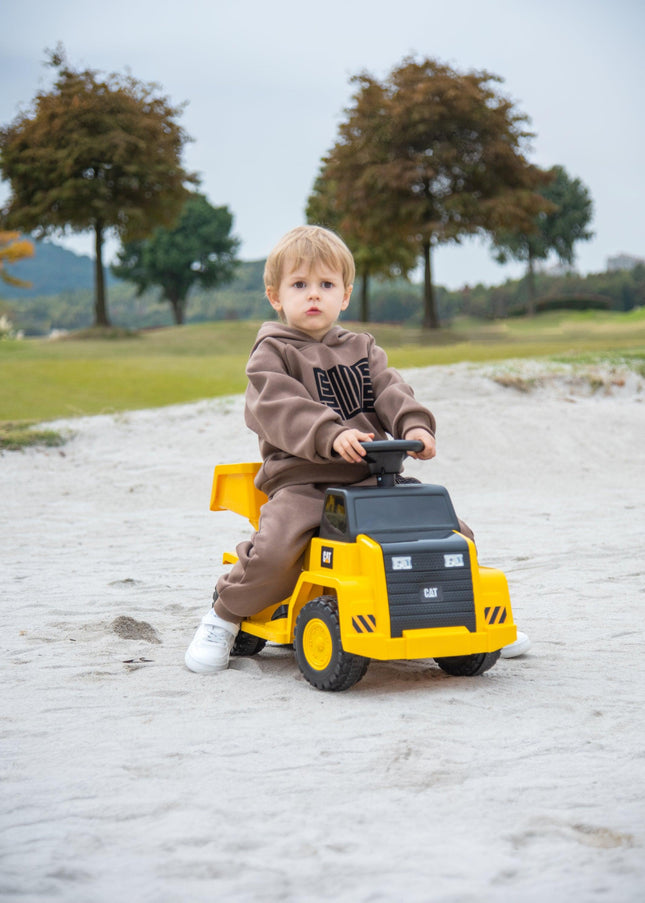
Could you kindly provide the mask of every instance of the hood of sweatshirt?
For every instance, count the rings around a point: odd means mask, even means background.
[[[255,351],[264,340],[271,338],[276,338],[296,348],[301,348],[311,344],[321,344],[331,346],[341,345],[355,334],[337,325],[331,327],[322,339],[318,340],[299,330],[278,321],[267,321],[261,325],[256,337],[251,353]]]

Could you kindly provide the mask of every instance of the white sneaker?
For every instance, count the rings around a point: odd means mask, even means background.
[[[531,647],[531,642],[528,636],[524,633],[517,631],[517,640],[503,648],[502,649],[500,654],[502,658],[512,658],[525,654]]]
[[[215,673],[228,667],[230,652],[234,644],[240,626],[224,620],[211,608],[202,620],[185,655],[185,664],[188,669],[197,673]]]

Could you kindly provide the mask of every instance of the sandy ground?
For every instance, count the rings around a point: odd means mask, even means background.
[[[476,531],[480,561],[507,572],[517,624],[532,636],[533,650],[476,678],[450,678],[430,662],[372,664],[362,682],[346,693],[319,693],[303,681],[290,651],[275,646],[215,677],[196,676],[183,667],[183,655],[221,570],[221,554],[247,534],[249,525],[236,515],[207,511],[213,465],[257,458],[255,438],[244,430],[240,397],[55,424],[74,433],[66,447],[0,456],[2,583],[1,629],[2,711],[0,898],[4,901],[75,901],[82,903],[205,901],[346,901],[350,903],[466,903],[488,901],[641,903],[645,896],[645,767],[643,617],[645,602],[645,383],[619,371],[597,371],[582,378],[525,364],[509,368],[453,367],[411,371],[407,376],[439,420],[439,458],[429,463],[411,462],[408,472],[448,487],[458,512]]]

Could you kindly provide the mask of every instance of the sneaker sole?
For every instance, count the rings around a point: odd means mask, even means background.
[[[216,673],[220,671],[227,670],[228,666],[228,662],[218,665],[209,665],[195,659],[186,651],[185,658],[185,666],[191,671],[195,673]]]
[[[529,651],[532,645],[530,639],[527,638],[525,641],[519,644],[514,643],[507,647],[502,648],[500,655],[503,658],[512,658],[520,656]]]

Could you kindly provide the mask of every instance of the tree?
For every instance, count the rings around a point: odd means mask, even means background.
[[[523,130],[527,117],[515,111],[510,101],[495,91],[499,78],[486,72],[459,73],[431,59],[407,59],[381,83],[367,72],[351,79],[358,87],[339,130],[339,138],[327,159],[327,175],[334,179],[343,202],[343,216],[355,222],[365,217],[364,229],[375,238],[389,233],[400,241],[413,243],[424,264],[424,328],[439,327],[433,282],[431,252],[438,243],[459,242],[463,235],[526,224],[545,204],[535,190],[543,175],[526,161],[523,150],[532,133]]]
[[[158,86],[113,74],[102,78],[95,70],[74,71],[68,64],[62,47],[49,52],[48,64],[58,73],[52,90],[38,92],[29,111],[21,113],[9,126],[0,130],[0,171],[10,184],[10,196],[3,214],[5,224],[33,232],[37,238],[53,233],[80,232],[92,229],[95,241],[95,326],[109,326],[103,264],[103,247],[106,235],[111,231],[127,241],[145,237],[157,225],[170,225],[179,213],[186,196],[185,182],[196,181],[179,164],[186,135],[175,120],[182,108],[172,107],[167,98],[157,94]]]
[[[0,231],[0,281],[4,282],[11,285],[29,287],[30,283],[15,277],[9,274],[6,269],[6,265],[28,257],[33,257],[34,253],[34,248],[32,242],[21,237],[20,233],[16,232],[4,232]]]
[[[571,265],[575,258],[574,246],[576,242],[590,239],[594,234],[586,229],[592,218],[593,202],[587,189],[578,178],[571,180],[563,166],[554,166],[546,175],[547,181],[538,191],[549,206],[533,218],[527,230],[501,230],[493,235],[494,257],[501,263],[507,262],[509,258],[527,262],[528,303],[526,312],[532,316],[535,312],[536,289],[534,265],[537,260],[545,260],[554,251],[562,263]]]
[[[170,302],[176,324],[183,324],[188,293],[194,284],[207,288],[228,282],[234,275],[239,240],[230,234],[234,218],[226,206],[213,207],[203,194],[194,193],[186,201],[176,225],[172,228],[158,227],[148,239],[124,244],[118,255],[118,265],[111,267],[114,274],[136,284],[139,295],[152,285],[161,287],[161,299]]]
[[[333,229],[340,234],[352,252],[355,261],[357,275],[360,279],[360,322],[369,322],[369,281],[372,276],[391,278],[405,274],[415,267],[416,257],[415,249],[406,240],[398,240],[391,230],[378,235],[369,232],[369,220],[365,217],[343,214],[343,210],[356,212],[352,207],[350,199],[342,196],[337,184],[328,174],[334,164],[333,151],[323,162],[306,207],[307,221]]]

